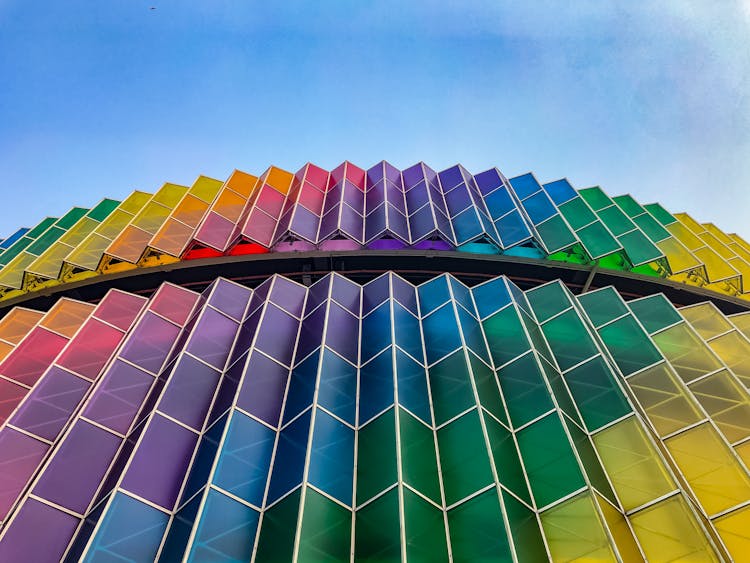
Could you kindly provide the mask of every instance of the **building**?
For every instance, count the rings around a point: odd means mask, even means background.
[[[167,183],[153,195],[137,191],[121,202],[107,199],[10,235],[0,245],[0,561],[8,561],[465,561],[730,561],[750,552],[750,244],[711,225],[626,196],[609,197],[599,187],[576,190],[564,179],[541,185],[531,173],[508,180],[496,168],[473,176],[460,165],[437,173],[422,163],[401,171],[382,161],[366,171],[347,162],[330,172],[308,164],[294,175],[272,166],[260,177],[235,171],[226,182],[200,177],[190,188]]]

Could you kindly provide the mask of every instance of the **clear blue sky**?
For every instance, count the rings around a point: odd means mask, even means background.
[[[495,165],[510,176],[533,170],[543,182],[565,176],[578,188],[599,184],[612,195],[628,192],[643,202],[658,200],[674,211],[683,210],[750,239],[750,3],[729,1],[675,2],[540,1],[536,2],[469,1],[301,2],[139,0],[42,2],[23,0],[0,0],[0,236],[76,205],[92,205],[103,196],[123,197],[133,189],[154,190],[166,180],[189,185],[199,173],[223,179],[235,168],[259,174],[270,163],[294,171],[307,161],[331,168],[346,158],[366,168],[383,158],[402,168],[421,160],[439,170],[460,161],[475,173]]]

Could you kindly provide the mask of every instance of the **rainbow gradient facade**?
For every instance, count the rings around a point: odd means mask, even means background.
[[[402,172],[382,162],[366,172],[346,162],[330,173],[309,164],[294,175],[273,167],[258,178],[236,171],[225,183],[202,177],[190,188],[167,184],[154,195],[136,192],[123,202],[104,200],[92,209],[78,208],[7,237],[0,261],[0,523],[0,562],[431,561],[743,561],[750,555],[750,280],[750,246],[739,237],[652,204],[642,206],[629,196],[609,197],[597,187],[575,191],[564,179],[541,186],[530,173],[508,180],[495,169],[473,176],[459,166],[436,174],[421,163]],[[179,262],[191,269],[241,263],[252,273],[259,268],[256,254],[279,253],[282,261],[303,254],[318,259],[352,256],[362,261],[385,251],[423,253],[433,270],[416,275],[376,267],[348,275],[330,271],[263,275],[243,284],[220,276],[183,286],[162,281],[138,294],[118,289],[118,280],[156,275]],[[587,265],[593,276],[582,286],[523,277],[534,262],[554,273],[557,264]],[[465,251],[478,257],[503,254],[509,261],[487,263],[497,271],[480,279],[447,271],[448,259]],[[105,297],[88,302],[71,298],[72,287],[106,287]],[[677,286],[694,299],[686,307],[658,290]],[[602,288],[590,283],[598,270],[611,272],[615,283]],[[44,311],[29,308],[41,295],[52,301]],[[627,292],[618,287],[617,276],[629,279]],[[513,276],[500,271],[517,259]]]

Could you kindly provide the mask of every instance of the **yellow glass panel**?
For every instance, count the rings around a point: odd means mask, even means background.
[[[697,268],[702,268],[702,263],[683,245],[676,239],[671,237],[655,243],[658,248],[666,257],[670,266],[671,271],[675,274],[681,273],[693,270]]]
[[[294,177],[292,173],[285,171],[272,165],[265,174],[265,183],[276,189],[278,191],[283,194],[287,194],[289,190]]]
[[[709,341],[709,345],[712,349],[736,375],[746,387],[750,387],[750,342],[738,332],[734,331]]]
[[[746,389],[725,369],[717,373],[693,383],[689,386],[697,399],[730,443],[734,443],[750,436],[750,397]]]
[[[189,226],[195,229],[200,222],[209,207],[209,204],[196,197],[189,194],[177,205],[170,218],[176,219]]]
[[[540,517],[545,535],[553,561],[616,561],[602,522],[597,513],[590,493],[583,493],[542,513]]]
[[[44,313],[23,308],[13,308],[0,322],[0,338],[14,345],[19,343],[28,333],[43,317]]]
[[[625,510],[631,510],[643,505],[675,489],[675,484],[653,445],[647,437],[637,418],[632,416],[594,435],[593,440],[605,468]]]
[[[704,246],[704,242],[694,233],[681,222],[675,222],[665,227],[668,231],[684,245],[688,250],[693,251]]]
[[[750,264],[744,259],[740,257],[736,257],[729,260],[729,264],[734,268],[741,274],[743,283],[743,292],[750,292]]]
[[[750,557],[750,507],[746,507],[715,520],[714,524],[726,546],[735,561],[742,561]]]
[[[13,345],[3,341],[0,341],[0,361],[1,361],[7,357],[14,348],[14,346]]]
[[[728,260],[736,256],[727,246],[723,244],[714,236],[711,233],[705,232],[699,235],[702,240],[718,254],[724,259]]]
[[[693,333],[686,324],[681,323],[651,336],[659,349],[669,361],[683,381],[688,382],[707,373],[717,370],[723,366],[711,352],[704,342]]]
[[[706,302],[698,305],[680,308],[679,312],[704,339],[709,339],[722,333],[729,331],[733,328],[731,324],[717,308],[710,302]]]
[[[666,440],[666,445],[706,513],[710,515],[726,510],[742,502],[750,500],[750,478],[734,457],[729,447],[723,442],[713,427],[706,423]]]
[[[42,277],[51,279],[59,276],[63,260],[73,251],[73,247],[62,243],[58,242],[53,245],[44,253],[30,265],[26,268],[26,272],[30,272]]]
[[[95,307],[94,305],[72,300],[62,297],[44,317],[40,322],[40,325],[71,338],[82,324],[89,316]]]
[[[721,242],[726,245],[730,245],[734,242],[732,238],[717,227],[711,223],[703,223],[703,227]]]
[[[131,225],[127,227],[117,239],[110,244],[105,253],[121,260],[135,264],[139,260],[146,248],[152,236],[150,233]]]
[[[626,562],[631,562],[643,561],[643,557],[638,547],[632,532],[624,516],[608,502],[602,498],[598,493],[594,495],[619,552],[622,560]]]
[[[749,243],[744,239],[738,235],[733,233],[728,235],[734,242],[738,244],[742,247],[748,252],[750,253],[750,243]]]
[[[627,379],[627,383],[649,419],[661,437],[700,421],[704,416],[698,409],[690,396],[669,368],[666,363],[662,363],[639,373]]]
[[[101,223],[89,217],[84,216],[69,230],[59,239],[59,242],[67,244],[75,247],[90,233]]]
[[[152,194],[141,191],[133,191],[118,207],[118,209],[133,215],[137,214],[150,200],[152,198]]]
[[[65,259],[65,262],[72,264],[79,268],[93,271],[97,269],[101,260],[103,254],[111,242],[109,238],[93,233],[86,240]]]
[[[660,562],[676,562],[697,563],[716,562],[718,559],[705,533],[699,525],[681,495],[676,495],[638,512],[630,517],[631,524],[648,561],[653,563]]]
[[[226,182],[226,186],[246,198],[250,196],[258,182],[258,177],[238,170],[235,170]]]
[[[750,312],[745,313],[740,313],[729,316],[728,318],[737,329],[744,335],[748,338],[750,338]]]
[[[119,208],[111,213],[96,229],[94,233],[112,240],[118,236],[133,219],[134,215]]]
[[[747,262],[750,263],[750,253],[746,249],[735,242],[731,242],[728,246],[732,251]]]
[[[153,236],[156,232],[167,219],[173,209],[160,204],[156,202],[150,202],[138,215],[130,224],[148,232]]]
[[[211,209],[233,222],[238,220],[247,201],[247,198],[243,197],[231,190],[225,188],[214,203]]]
[[[714,251],[706,246],[693,251],[696,257],[705,264],[708,277],[708,281],[712,283],[738,277],[740,276],[739,272],[730,265],[727,261],[722,258]]]
[[[180,255],[194,233],[194,229],[174,219],[170,219],[153,238],[149,244],[149,246],[176,257]]]
[[[0,287],[18,289],[22,288],[24,269],[29,266],[37,257],[27,252],[23,252],[0,270]]]
[[[199,176],[189,191],[190,194],[200,199],[207,204],[211,203],[221,188],[224,182],[219,180],[204,176]]]
[[[696,234],[699,234],[705,231],[704,227],[686,213],[682,212],[673,214],[673,216],[679,220],[683,224],[692,232]]]
[[[748,469],[750,466],[750,441],[749,441],[737,446],[734,448],[736,452]]]
[[[151,200],[151,202],[159,203],[170,209],[174,208],[180,200],[188,191],[187,187],[169,183],[165,183],[154,195]]]

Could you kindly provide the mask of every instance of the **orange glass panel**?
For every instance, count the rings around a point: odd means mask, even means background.
[[[82,324],[90,315],[93,311],[95,306],[91,304],[72,300],[62,297],[44,317],[40,322],[41,325],[67,337],[71,338]]]
[[[0,339],[4,340],[12,344],[18,344],[23,337],[42,319],[45,313],[23,308],[13,308],[0,322]]]
[[[235,170],[226,182],[226,186],[241,195],[248,197],[252,192],[258,180],[258,177],[238,170]]]
[[[213,210],[229,220],[234,222],[238,220],[246,203],[247,199],[228,189],[224,189],[212,206]]]

